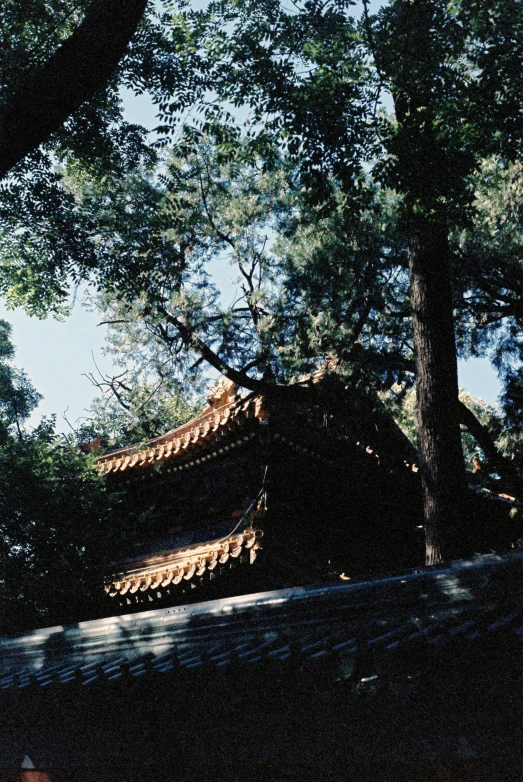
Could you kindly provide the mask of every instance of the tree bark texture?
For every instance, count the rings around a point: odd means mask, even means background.
[[[466,479],[459,424],[457,362],[453,322],[448,239],[444,225],[419,217],[414,224],[409,241],[410,290],[416,360],[416,380],[417,396],[416,421],[424,502],[424,516],[426,543],[426,565],[438,564],[457,552],[456,544],[465,532]]]
[[[107,82],[122,56],[144,12],[147,0],[94,0],[80,25],[39,70],[28,75],[0,109],[0,177],[4,177],[10,169],[26,155],[48,139],[50,135],[60,127],[66,119]]]

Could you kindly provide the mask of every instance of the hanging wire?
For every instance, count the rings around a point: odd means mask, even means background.
[[[222,542],[233,535],[236,531],[247,519],[249,514],[261,498],[265,493],[265,489],[266,479],[268,469],[268,465],[265,466],[264,474],[261,487],[257,495],[251,502],[247,508],[244,513],[230,533],[219,540],[217,543],[221,543]]]

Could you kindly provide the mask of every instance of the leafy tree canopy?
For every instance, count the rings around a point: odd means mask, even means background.
[[[360,14],[346,0],[296,3],[291,8],[274,0],[219,0],[197,10],[183,3],[151,25],[150,19],[119,71],[138,89],[148,89],[159,108],[165,147],[175,135],[182,142],[162,173],[145,172],[135,164],[152,162],[142,153],[103,167],[85,164],[88,156],[63,154],[58,133],[51,148],[63,168],[55,173],[62,209],[25,218],[19,193],[7,194],[1,291],[39,313],[60,305],[70,281],[92,279],[119,322],[132,311],[190,372],[203,360],[249,388],[296,377],[303,368],[331,356],[345,363],[357,382],[407,382],[415,358],[418,402],[417,422],[425,500],[429,563],[442,557],[441,530],[455,528],[463,509],[466,486],[459,433],[454,306],[459,307],[458,350],[498,350],[503,341],[517,351],[518,315],[516,305],[521,273],[518,246],[501,227],[500,208],[510,184],[488,172],[493,165],[514,178],[521,160],[522,131],[520,101],[523,73],[523,10],[517,0],[454,0],[394,0],[375,9],[365,0]],[[222,306],[209,265],[226,255],[238,266],[240,298],[231,306]],[[473,234],[486,209],[499,216],[484,251]],[[508,407],[520,394],[518,368],[506,369]],[[330,288],[327,296],[318,281],[323,271]],[[248,115],[245,123],[232,119],[236,109]],[[407,265],[412,321],[407,316]],[[202,151],[210,138],[215,146],[210,156]],[[511,225],[517,225],[517,210],[511,210]]]
[[[102,393],[93,402],[85,417],[75,431],[75,437],[81,448],[89,450],[94,444],[97,448],[113,450],[131,445],[138,444],[164,434],[195,417],[200,409],[199,398],[194,389],[192,394],[166,379],[165,383],[160,380],[153,385],[149,381],[128,372],[115,377],[91,378]],[[140,375],[150,375],[150,368],[146,365],[141,367]]]
[[[521,146],[519,95],[522,20],[518,3],[461,1],[454,3],[397,1],[377,9],[365,2],[363,15],[349,3],[296,4],[291,10],[278,3],[218,2],[196,10],[182,3],[174,14],[150,12],[104,95],[105,104],[85,104],[98,126],[75,115],[49,145],[66,167],[48,172],[54,184],[34,198],[35,161],[26,161],[29,182],[10,182],[0,202],[3,217],[1,286],[8,300],[43,314],[65,303],[71,281],[88,278],[147,309],[163,298],[154,276],[183,286],[184,305],[178,309],[188,345],[194,335],[223,347],[222,358],[230,361],[234,351],[225,348],[232,340],[243,358],[236,363],[263,374],[270,355],[300,355],[295,368],[302,372],[303,356],[322,357],[349,330],[346,315],[351,309],[350,272],[343,285],[326,286],[323,303],[331,296],[329,320],[322,314],[313,329],[303,318],[304,299],[310,298],[309,312],[323,311],[319,284],[331,258],[359,231],[358,242],[368,229],[369,213],[384,217],[372,225],[374,247],[398,260],[397,269],[403,269],[401,303],[388,309],[401,317],[406,313],[407,228],[402,224],[406,197],[419,211],[444,209],[453,226],[454,272],[464,314],[461,351],[489,350],[485,307],[492,307],[510,277],[512,299],[518,296],[521,274],[516,257],[514,209],[501,231],[484,238],[486,208],[494,221],[504,214],[499,198]],[[298,222],[282,230],[273,223],[282,213],[277,198],[258,197],[258,208],[265,204],[266,230],[297,231],[285,258],[285,294],[279,299],[287,313],[287,332],[279,325],[271,348],[251,350],[255,340],[248,314],[217,318],[217,296],[203,262],[220,257],[228,245],[230,210],[213,229],[206,211],[216,216],[230,194],[224,180],[249,188],[248,163],[241,169],[238,159],[281,171],[281,152],[286,156],[285,209],[303,186]],[[196,119],[185,127],[186,139],[163,179],[135,168],[140,161],[150,163],[142,130],[123,123],[117,85],[124,83],[152,95],[160,110],[165,143],[189,109]],[[63,4],[33,7],[23,15],[13,4],[6,19],[6,28],[27,31],[12,38],[8,75],[28,69],[34,57],[41,62],[77,23],[85,3],[63,16]],[[230,170],[205,169],[198,140],[203,132],[214,139],[221,158],[230,161]],[[395,267],[387,260],[388,270],[373,290],[399,301],[386,275]],[[248,125],[233,121],[232,106],[248,107]],[[338,232],[337,247],[324,242],[327,223]],[[431,126],[431,154],[423,154],[423,129]],[[267,286],[274,257],[266,256],[264,272]],[[351,273],[361,286],[367,278],[356,265]],[[208,209],[198,203],[206,177]],[[180,332],[171,322],[167,337],[180,341]],[[505,328],[511,314],[506,307],[498,312]],[[408,329],[394,342],[405,347]],[[358,261],[370,255],[362,242]],[[494,252],[497,257],[498,273],[491,275]],[[352,261],[342,258],[343,275]],[[432,168],[420,173],[420,160]],[[279,376],[274,360],[270,372]],[[303,260],[311,246],[313,257]]]
[[[29,626],[76,620],[86,612],[85,600],[93,597],[95,611],[97,594],[100,590],[103,566],[118,547],[125,527],[117,522],[120,501],[118,496],[108,494],[90,458],[79,455],[74,444],[55,434],[53,420],[44,420],[31,432],[24,427],[25,420],[40,398],[25,375],[12,364],[13,347],[10,341],[10,326],[4,321],[0,321],[0,626],[3,632],[10,632]]]
[[[8,151],[20,137],[24,149],[4,166],[0,188],[0,245],[2,273],[0,291],[14,307],[23,299],[28,311],[41,317],[51,312],[64,314],[63,301],[70,289],[80,278],[79,268],[89,264],[89,259],[76,235],[74,197],[63,180],[63,170],[67,167],[84,172],[97,181],[111,175],[121,175],[145,161],[151,162],[156,156],[148,143],[146,130],[123,119],[122,88],[140,94],[147,88],[153,93],[168,89],[174,67],[172,46],[165,40],[162,20],[166,17],[161,5],[150,5],[144,15],[145,0],[83,0],[76,2],[5,2],[0,12],[0,25],[3,43],[0,59],[0,157],[3,161],[2,143]],[[99,63],[91,62],[93,49],[102,46],[97,60],[109,59],[95,79],[89,78]],[[46,126],[39,135],[31,136],[31,127]],[[33,105],[43,116],[31,117]],[[126,50],[120,60],[114,59]]]

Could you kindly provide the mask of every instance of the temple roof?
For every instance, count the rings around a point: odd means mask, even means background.
[[[114,476],[150,468],[168,462],[173,465],[180,464],[179,468],[194,466],[241,445],[256,437],[256,424],[275,422],[274,439],[301,453],[332,466],[337,462],[331,459],[332,442],[337,442],[359,452],[370,465],[384,455],[386,447],[381,440],[383,434],[367,437],[347,436],[338,420],[328,429],[313,419],[317,414],[316,406],[310,407],[294,404],[290,409],[264,396],[252,393],[240,399],[234,382],[223,380],[216,385],[208,399],[208,404],[198,416],[177,428],[137,446],[126,447],[103,455],[97,459],[97,463],[102,473]],[[396,463],[401,472],[417,472],[418,468],[412,461],[408,452],[398,447],[398,453],[387,453]],[[355,415],[356,430],[359,424]],[[387,445],[390,451],[390,441]]]
[[[143,557],[138,560],[126,563],[122,572],[105,581],[105,591],[111,597],[131,595],[139,591],[153,596],[157,590],[193,580],[197,581],[204,575],[210,576],[215,569],[231,560],[236,560],[240,563],[254,564],[260,544],[260,539],[263,534],[261,530],[249,528],[215,540],[175,549],[166,554],[160,554],[155,556]]]
[[[213,439],[218,439],[221,434],[232,431],[246,421],[254,419],[261,421],[267,419],[267,412],[264,406],[265,399],[257,394],[238,399],[234,384],[223,382],[217,386],[219,393],[215,392],[209,396],[209,403],[197,417],[167,433],[137,446],[127,447],[101,456],[97,461],[101,471],[107,474],[149,467],[182,456]]]
[[[179,469],[192,467],[241,445],[245,444],[256,436],[255,430],[247,424],[266,423],[275,418],[275,405],[262,395],[252,393],[243,397],[239,396],[236,385],[231,381],[222,379],[212,389],[207,400],[208,404],[199,415],[182,425],[162,435],[140,444],[110,452],[99,457],[96,462],[103,474],[117,475],[135,473],[167,462],[173,465],[180,463]],[[337,461],[330,459],[324,448],[317,447],[323,439],[343,441],[347,438],[337,426],[327,432],[308,432],[309,445],[304,448],[299,438],[303,436],[304,420],[303,409],[299,408],[290,427],[284,427],[285,433],[276,431],[273,437],[292,449],[334,467]],[[469,489],[483,499],[499,501],[519,507],[522,503],[513,496],[477,485],[471,472]],[[376,440],[370,443],[365,440],[346,443],[351,445],[371,463],[383,456],[384,444],[376,446]],[[418,468],[408,453],[390,454],[403,474],[418,473]],[[317,383],[321,378],[318,372],[313,381]],[[189,459],[194,452],[194,460]]]

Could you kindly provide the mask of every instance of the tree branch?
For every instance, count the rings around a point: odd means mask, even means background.
[[[474,414],[460,399],[458,402],[458,413],[460,423],[464,425],[473,437],[486,456],[489,466],[492,470],[498,473],[508,489],[519,499],[522,495],[522,483],[521,478],[518,472],[508,459],[505,458],[498,450],[487,428],[481,424]]]
[[[276,384],[250,377],[245,370],[237,370],[228,364],[185,324],[178,318],[167,311],[164,307],[158,306],[158,310],[168,322],[172,324],[178,331],[185,346],[198,352],[205,361],[231,381],[248,390],[273,396],[282,396],[286,398],[297,397],[302,398],[308,382],[302,384],[298,383],[290,385],[284,384]]]
[[[103,87],[115,69],[136,29],[145,9],[147,0],[94,0],[80,25],[39,70],[28,75],[16,89],[0,110],[0,178],[4,177],[15,164],[49,138],[80,105],[90,98]]]

